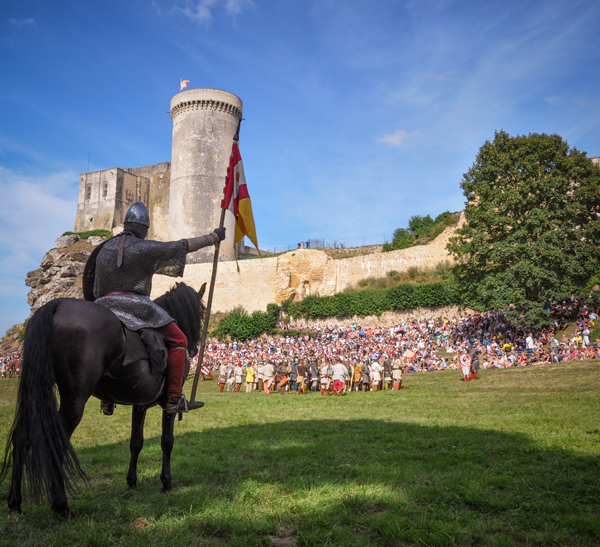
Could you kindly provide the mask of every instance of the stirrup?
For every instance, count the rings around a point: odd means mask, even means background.
[[[109,416],[113,415],[116,405],[113,403],[108,402],[104,401],[101,401],[100,404],[101,411],[102,411],[104,415]]]
[[[184,393],[178,398],[172,397],[168,397],[167,403],[165,407],[166,412],[170,414],[179,413],[179,414],[186,413],[192,410],[203,407],[205,403],[198,401],[194,402],[190,402],[186,400]]]

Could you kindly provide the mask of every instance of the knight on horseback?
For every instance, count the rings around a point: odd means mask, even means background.
[[[145,328],[157,329],[165,338],[168,351],[168,362],[166,375],[167,393],[166,411],[171,414],[189,411],[203,406],[203,402],[188,402],[182,393],[182,388],[186,356],[187,338],[169,314],[149,298],[152,285],[152,277],[155,273],[176,277],[183,276],[187,254],[217,243],[225,238],[225,227],[217,228],[211,233],[203,236],[171,242],[165,242],[146,240],[150,222],[149,212],[143,202],[136,202],[128,210],[124,219],[124,229],[122,233],[97,247],[89,258],[85,268],[83,284],[84,298],[110,309],[128,329],[135,331]]]

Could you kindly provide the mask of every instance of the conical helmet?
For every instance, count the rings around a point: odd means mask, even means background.
[[[149,228],[150,224],[150,219],[148,210],[146,206],[142,202],[138,201],[133,204],[129,209],[126,214],[124,219],[124,223],[135,223],[143,225]]]

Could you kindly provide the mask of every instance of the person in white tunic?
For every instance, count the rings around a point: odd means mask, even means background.
[[[327,362],[323,359],[320,371],[320,375],[321,393],[322,397],[327,390],[327,395],[329,395],[330,380],[330,373],[331,375],[330,367]]]
[[[397,357],[393,362],[392,366],[393,382],[393,388],[397,390],[401,387],[403,373],[405,368],[405,366],[400,357]]]
[[[243,368],[241,367],[241,363],[238,362],[234,368],[233,374],[234,374],[235,381],[236,387],[236,392],[239,392],[241,387],[242,381],[243,372]]]
[[[376,361],[372,361],[371,368],[372,390],[377,392],[381,379],[381,372],[383,371],[383,367]]]
[[[272,362],[267,362],[263,368],[263,389],[266,394],[269,394],[271,388],[274,381],[275,373],[275,368]]]
[[[220,391],[223,392],[225,384],[226,384],[227,380],[227,364],[226,362],[222,362],[219,368],[219,378],[218,383],[220,386]]]
[[[335,394],[339,396],[342,392],[344,388],[346,379],[349,373],[347,367],[342,363],[338,361],[332,368],[331,372],[333,379],[333,389]]]

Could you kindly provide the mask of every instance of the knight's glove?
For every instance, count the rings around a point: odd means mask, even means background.
[[[219,241],[223,241],[225,239],[226,235],[226,229],[225,227],[215,228],[214,233],[218,238]]]

